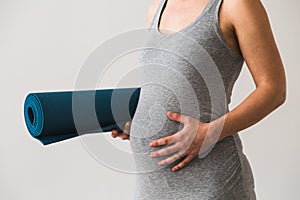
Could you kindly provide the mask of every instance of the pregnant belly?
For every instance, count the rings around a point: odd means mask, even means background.
[[[144,171],[150,171],[158,169],[157,162],[165,157],[155,158],[151,158],[149,153],[164,147],[150,147],[149,143],[153,140],[165,137],[173,134],[179,131],[183,128],[183,124],[170,120],[167,116],[168,111],[176,112],[181,114],[186,115],[205,122],[210,120],[210,96],[207,88],[199,76],[196,76],[192,68],[182,65],[180,69],[178,65],[177,71],[170,67],[156,66],[148,66],[143,68],[142,72],[142,85],[138,105],[134,116],[131,125],[130,133],[131,147],[136,163],[137,169]],[[218,111],[223,109],[214,109]]]
[[[155,158],[151,158],[149,153],[159,149],[163,147],[150,147],[149,144],[152,140],[172,135],[182,129],[183,124],[169,119],[166,114],[169,111],[177,112],[181,114],[185,108],[186,114],[191,113],[195,113],[195,110],[192,112],[186,108],[191,108],[191,102],[187,102],[188,98],[184,98],[185,100],[180,99],[180,97],[176,96],[172,91],[165,87],[158,85],[153,85],[149,86],[141,87],[140,99],[134,116],[131,124],[130,133],[130,143],[132,151],[134,155],[135,160],[137,169],[140,172],[153,171],[163,167],[157,165],[158,160],[162,159],[165,157]]]

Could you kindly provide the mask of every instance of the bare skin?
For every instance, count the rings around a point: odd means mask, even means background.
[[[286,81],[284,67],[274,39],[267,14],[263,6],[259,0],[224,0],[221,6],[219,14],[221,32],[229,46],[242,54],[256,86],[255,90],[250,93],[238,106],[218,119],[209,123],[204,123],[193,118],[179,113],[168,112],[167,115],[170,119],[184,124],[183,129],[176,133],[167,137],[152,141],[149,145],[153,147],[157,146],[172,145],[153,152],[149,156],[156,157],[178,153],[159,161],[158,165],[167,165],[172,163],[181,158],[183,158],[181,162],[171,168],[174,171],[180,170],[211,145],[215,142],[251,126],[260,121],[285,102],[286,96]],[[168,3],[162,15],[160,22],[160,30],[162,34],[169,34],[161,30],[168,29],[177,32],[192,22],[207,4],[209,0],[168,0]],[[149,9],[149,25],[158,6],[159,0],[154,0]],[[128,128],[118,136],[123,139],[131,139],[128,135],[130,129]],[[204,147],[204,138],[208,138],[211,143]],[[112,130],[112,137],[118,137],[116,130]]]
[[[120,134],[117,129],[113,129],[111,134],[113,138],[117,138],[118,137],[122,139],[123,140],[130,140],[130,134],[129,136],[131,121],[129,121],[125,123],[125,126],[122,132]]]

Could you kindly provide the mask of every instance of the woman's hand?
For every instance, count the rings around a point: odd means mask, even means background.
[[[130,140],[130,134],[129,136],[131,121],[127,121],[125,124],[124,130],[122,132],[118,132],[118,129],[114,129],[110,132],[112,132],[111,134],[113,138],[119,137],[123,140]]]
[[[174,162],[180,158],[185,157],[182,161],[173,167],[172,166],[172,171],[177,171],[185,166],[201,153],[207,150],[211,145],[206,145],[201,148],[204,141],[204,138],[207,142],[206,138],[209,123],[204,123],[197,120],[189,116],[182,115],[178,113],[168,112],[167,115],[171,120],[177,121],[184,124],[184,127],[178,132],[170,136],[156,140],[151,141],[149,145],[153,147],[171,144],[173,144],[165,148],[152,152],[151,152],[150,156],[153,157],[163,156],[173,154],[166,159],[158,161],[158,165],[167,165]]]

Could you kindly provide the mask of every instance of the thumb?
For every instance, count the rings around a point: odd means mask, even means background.
[[[181,123],[183,123],[185,118],[185,116],[175,112],[168,111],[167,114],[168,117],[172,120],[177,121]]]
[[[124,131],[125,133],[129,134],[130,131],[131,121],[127,121],[125,124]]]

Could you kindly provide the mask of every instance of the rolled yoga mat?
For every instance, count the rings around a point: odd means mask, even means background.
[[[114,89],[91,90],[77,91],[48,92],[36,93],[31,93],[27,95],[24,104],[24,117],[27,128],[32,137],[36,138],[45,145],[57,142],[88,133],[92,133],[107,132],[117,128],[121,132],[126,122],[132,120],[138,103],[140,92],[140,88],[118,88]]]

